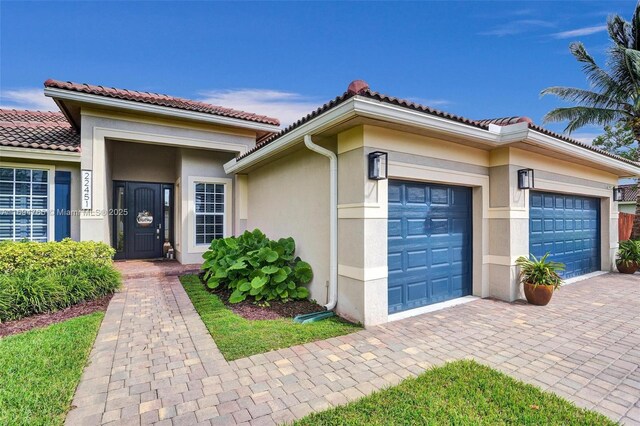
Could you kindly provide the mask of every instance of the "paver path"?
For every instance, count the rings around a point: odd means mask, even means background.
[[[626,424],[640,424],[640,276],[609,274],[564,287],[546,307],[481,300],[339,337],[254,356],[227,363],[219,352],[176,277],[133,279],[126,280],[124,291],[112,299],[74,400],[75,409],[66,417],[68,424],[215,424],[274,424],[301,417],[314,410],[321,410],[350,401],[450,360],[471,358],[576,402],[580,406],[592,408]]]

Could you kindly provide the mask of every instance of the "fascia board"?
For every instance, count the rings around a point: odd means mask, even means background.
[[[571,157],[575,157],[582,158],[607,167],[617,170],[620,176],[636,176],[640,175],[640,165],[636,166],[621,161],[589,150],[569,143],[530,129],[527,137],[524,141],[538,146],[550,148],[555,151],[563,153]]]
[[[277,132],[281,129],[277,126],[221,116],[155,105],[126,100],[110,98],[102,96],[69,91],[68,90],[52,88],[45,88],[44,94],[55,99],[61,99],[109,107],[117,108],[146,113],[199,121],[216,124],[250,129],[252,130],[270,132]]]
[[[304,135],[318,133],[341,123],[356,116],[353,106],[354,98],[351,98],[333,109],[315,118],[286,134],[280,138],[246,157],[238,161],[234,159],[224,164],[225,172],[228,174],[240,172],[248,167],[266,159],[298,143],[302,142]]]

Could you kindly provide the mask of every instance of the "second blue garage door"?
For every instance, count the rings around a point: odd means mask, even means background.
[[[600,203],[598,199],[572,195],[538,192],[531,191],[530,196],[530,252],[538,258],[548,252],[550,260],[566,264],[566,270],[561,274],[564,278],[568,278],[600,270]]]
[[[389,314],[471,294],[471,188],[390,180],[389,184],[388,249],[388,292]]]

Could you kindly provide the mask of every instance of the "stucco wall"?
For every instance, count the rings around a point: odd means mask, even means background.
[[[312,265],[314,276],[310,286],[311,298],[324,305],[327,300],[327,284],[329,277],[329,159],[304,149],[248,173],[248,208],[247,229],[252,230],[256,228],[261,230],[271,239],[293,236],[296,243],[296,254]]]
[[[234,204],[232,200],[234,191],[232,177],[225,174],[223,164],[232,159],[234,155],[230,153],[217,152],[182,148],[176,158],[179,164],[178,168],[180,173],[175,179],[179,178],[179,184],[176,193],[176,201],[180,197],[180,209],[176,217],[176,240],[176,255],[179,261],[185,264],[191,264],[202,263],[202,255],[208,246],[196,246],[193,237],[195,230],[194,208],[193,185],[194,180],[224,183],[227,192],[225,236],[233,236],[233,222],[235,213]]]
[[[93,210],[106,210],[111,206],[112,179],[170,182],[175,183],[179,178],[198,175],[207,177],[224,174],[222,164],[234,155],[255,145],[255,133],[245,129],[206,125],[198,123],[164,119],[83,108],[81,118],[81,144],[82,148],[81,167],[93,171]],[[85,240],[111,242],[110,218],[100,215],[82,216],[80,223],[80,239]],[[181,195],[180,203],[176,203],[183,211],[189,207],[186,199],[188,192],[177,189],[176,193]],[[185,261],[199,261],[199,253],[185,257]],[[195,152],[184,155],[177,153],[179,149]],[[180,211],[175,219],[184,218]],[[187,229],[182,222],[180,230]],[[178,165],[183,158],[186,163]],[[187,186],[188,181],[179,183]],[[219,155],[215,152],[225,152]]]

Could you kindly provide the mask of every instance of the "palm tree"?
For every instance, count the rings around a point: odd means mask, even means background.
[[[577,104],[576,106],[557,108],[546,114],[544,122],[568,121],[565,132],[570,133],[579,128],[589,124],[602,125],[614,125],[620,123],[631,130],[636,141],[640,143],[640,1],[636,6],[632,20],[628,22],[618,15],[609,18],[607,24],[608,33],[613,45],[608,49],[607,69],[601,68],[580,42],[575,42],[570,45],[570,50],[574,57],[581,63],[590,85],[589,89],[566,87],[551,87],[541,91],[542,95],[554,95],[564,100]],[[637,202],[632,234],[633,239],[640,239],[640,195]]]

